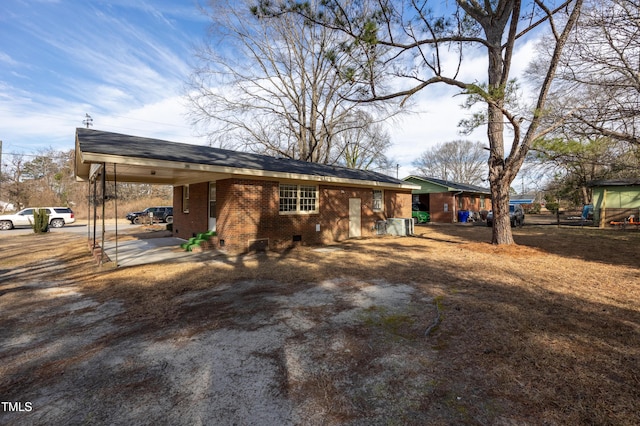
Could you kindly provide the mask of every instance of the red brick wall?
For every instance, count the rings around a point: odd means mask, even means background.
[[[251,241],[268,239],[268,246],[272,248],[282,248],[297,244],[319,244],[348,239],[349,207],[349,198],[360,198],[362,208],[361,215],[362,237],[375,235],[375,221],[392,217],[411,217],[411,191],[384,190],[384,212],[374,212],[372,208],[373,200],[373,192],[371,188],[356,188],[320,185],[318,194],[319,213],[307,214],[280,214],[278,202],[279,198],[279,182],[247,179],[228,179],[216,181],[217,197],[217,225],[218,243],[230,252],[243,252],[250,249]],[[182,214],[182,187],[174,187],[174,236],[187,239],[195,233],[206,231],[208,222],[208,183],[191,185],[190,213]],[[294,243],[294,236],[299,240]]]
[[[289,231],[300,224],[278,222],[278,182],[242,179],[225,179],[217,182],[217,231],[220,242],[228,251],[239,252],[249,250],[250,240],[269,239],[269,244],[282,232]]]
[[[473,195],[474,201],[472,204],[472,194],[461,194],[454,197],[452,193],[448,192],[444,193],[437,193],[423,194],[419,195],[419,201],[428,206],[432,222],[443,223],[452,223],[457,221],[457,212],[460,210],[469,210],[475,212],[485,212],[491,209],[491,200],[490,196],[485,196],[485,208],[480,208],[480,196],[476,194]],[[445,202],[448,206],[448,211],[444,211]],[[462,200],[462,208],[459,207],[459,200]]]
[[[454,204],[453,196],[449,193],[431,193],[429,196],[429,209],[431,220],[432,222],[443,223],[453,223],[454,211],[457,207]],[[443,208],[447,203],[447,211]]]
[[[189,185],[189,213],[183,213],[183,200],[182,196],[183,190],[182,186],[174,187],[173,192],[174,220],[173,228],[175,237],[186,239],[190,238],[196,234],[207,231],[208,225],[208,200],[209,182],[204,182]]]
[[[385,212],[387,217],[404,218],[411,218],[412,208],[412,200],[411,191],[403,191],[399,190],[395,191],[391,190],[384,190],[385,198]]]
[[[485,195],[484,201],[485,200],[484,208],[481,207],[481,201],[480,195],[476,194],[469,194],[465,193],[457,196],[462,199],[462,206],[461,210],[468,210],[474,212],[484,212],[488,211],[492,209],[491,200],[491,196]]]
[[[411,191],[403,191],[383,190],[384,199],[383,203],[384,211],[373,211],[373,188],[354,188],[334,186],[320,186],[321,197],[320,211],[321,215],[320,223],[321,227],[321,242],[325,243],[347,239],[349,235],[349,198],[357,198],[361,199],[361,233],[362,237],[375,235],[375,225],[377,221],[392,217],[398,217],[411,218]]]

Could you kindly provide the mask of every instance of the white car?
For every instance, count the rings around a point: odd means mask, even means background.
[[[41,207],[39,208],[26,208],[14,214],[8,215],[0,215],[0,230],[9,230],[15,228],[13,227],[25,226],[31,227],[34,220],[33,211],[39,209],[44,209],[48,211],[49,217],[49,225],[53,228],[60,228],[67,224],[75,222],[74,212],[69,207]]]

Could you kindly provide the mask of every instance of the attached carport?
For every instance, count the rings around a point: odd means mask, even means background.
[[[233,167],[210,166],[189,161],[185,153],[175,150],[176,145],[168,144],[164,141],[77,127],[75,145],[75,180],[89,183],[89,221],[87,234],[89,246],[100,265],[110,261],[115,262],[115,266],[127,266],[159,260],[160,256],[170,256],[168,247],[171,243],[177,245],[180,240],[176,238],[158,239],[154,241],[128,242],[124,243],[120,241],[117,225],[115,231],[115,241],[112,245],[105,239],[105,202],[113,198],[115,209],[114,216],[118,218],[117,203],[117,183],[138,183],[176,186],[194,183],[206,179],[215,180],[230,177]],[[154,158],[146,147],[150,145],[165,147],[165,159]],[[114,193],[107,194],[106,182],[114,182]],[[122,146],[127,145],[127,150],[115,150],[113,146]],[[193,150],[197,151],[199,147],[194,145]],[[174,258],[182,253],[173,253]],[[98,215],[98,207],[102,211]]]

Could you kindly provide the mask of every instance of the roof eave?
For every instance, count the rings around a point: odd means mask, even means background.
[[[374,187],[408,190],[418,189],[421,187],[407,183],[397,183],[353,179],[285,172],[270,171],[266,170],[209,165],[205,164],[134,157],[100,153],[82,152],[81,159],[82,164],[99,163],[113,163],[144,167],[165,168],[199,173],[199,172],[262,178],[271,178],[283,180],[310,181],[329,184]],[[85,167],[84,173],[76,175],[77,180],[84,181],[89,180],[89,167]]]
[[[407,180],[412,178],[418,180],[425,182],[445,188],[447,192],[477,193],[490,195],[491,191],[488,189],[484,189],[480,188],[476,189],[466,188],[467,189],[456,188],[446,185],[444,185],[439,182],[434,181],[427,178],[413,175],[411,175],[404,178],[403,180]],[[421,190],[421,187],[417,188]]]

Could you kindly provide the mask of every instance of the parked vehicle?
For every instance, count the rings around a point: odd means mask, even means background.
[[[524,210],[522,206],[518,204],[509,204],[509,213],[511,225],[512,227],[519,226],[524,226],[525,216]],[[492,227],[493,225],[493,211],[489,211],[487,215],[487,226]]]
[[[430,215],[425,205],[421,203],[412,203],[412,218],[416,218],[418,223],[425,223],[430,221]]]
[[[173,223],[173,206],[157,206],[155,207],[149,207],[142,211],[138,212],[131,212],[126,215],[126,219],[130,221],[133,224],[142,224],[145,220],[150,221],[156,222]]]
[[[0,230],[9,230],[15,227],[22,227],[24,226],[31,227],[34,221],[34,217],[33,214],[34,210],[42,209],[47,210],[49,217],[49,226],[53,228],[60,228],[67,224],[75,222],[75,217],[73,211],[67,207],[40,207],[36,208],[26,208],[14,214],[8,215],[0,215]]]

